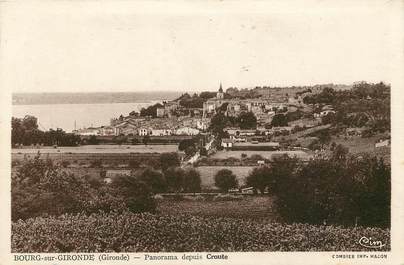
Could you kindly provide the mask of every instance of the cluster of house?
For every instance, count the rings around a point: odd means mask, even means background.
[[[95,128],[87,128],[73,131],[79,135],[88,136],[92,135],[101,136],[137,135],[142,136],[148,135],[153,136],[186,135],[195,135],[207,130],[210,124],[210,118],[217,113],[218,109],[224,109],[226,115],[234,117],[245,111],[254,113],[257,118],[257,122],[259,126],[270,123],[275,113],[279,111],[286,112],[289,106],[302,103],[301,95],[291,98],[286,95],[271,96],[270,94],[264,97],[255,99],[225,99],[221,83],[219,90],[215,97],[208,100],[203,104],[203,108],[185,108],[180,105],[178,101],[172,101],[164,102],[162,107],[156,109],[156,118],[142,117],[135,113],[128,116],[117,119],[112,119],[109,126],[103,126]],[[253,130],[254,135],[258,130]],[[270,133],[268,130],[262,133]]]
[[[204,131],[208,128],[210,120],[208,119],[186,117],[178,118],[154,118],[154,119],[135,116],[129,116],[118,119],[112,119],[109,126],[103,126],[95,128],[87,128],[74,131],[75,134],[86,136],[94,135],[97,136],[118,136],[122,135],[129,136],[159,136],[182,135],[190,135],[188,136],[196,135]]]
[[[287,111],[288,107],[288,102],[287,98],[276,98],[276,99],[268,97],[264,98],[252,99],[225,99],[222,87],[220,86],[219,90],[215,98],[212,98],[203,103],[203,117],[211,117],[216,114],[218,109],[220,109],[224,112],[226,116],[236,117],[242,112],[252,112],[257,118],[257,123],[262,124],[270,122],[275,114],[278,110]]]

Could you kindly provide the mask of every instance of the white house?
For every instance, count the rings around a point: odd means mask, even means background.
[[[182,128],[178,128],[175,133],[177,135],[196,135],[200,133],[201,132],[197,129],[189,127],[180,127]]]
[[[233,140],[232,140],[228,138],[224,138],[223,140],[222,138],[221,146],[224,148],[232,148],[233,144]]]
[[[151,135],[154,136],[166,136],[174,134],[172,133],[174,132],[170,129],[166,128],[160,129],[161,128],[157,129],[153,129],[155,128],[151,129]]]
[[[145,128],[140,128],[138,131],[139,136],[145,136],[150,134],[150,133],[149,129]]]

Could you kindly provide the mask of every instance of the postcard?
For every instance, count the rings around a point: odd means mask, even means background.
[[[0,1],[1,173],[1,264],[398,264],[404,264],[404,183],[402,177],[404,162],[404,95],[404,1],[137,1]]]

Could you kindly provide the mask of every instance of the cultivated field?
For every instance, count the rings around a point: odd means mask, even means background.
[[[246,166],[231,166],[233,167],[225,166],[203,166],[195,168],[200,172],[201,176],[201,184],[202,188],[215,188],[214,181],[214,177],[217,172],[222,169],[228,169],[232,171],[236,176],[240,185],[244,185],[245,184],[245,180],[249,173],[253,168],[254,167]]]
[[[271,221],[275,221],[277,218],[273,205],[273,201],[272,197],[266,196],[243,196],[240,200],[224,201],[193,201],[191,200],[175,201],[167,199],[161,200],[158,203],[157,211],[162,214],[170,214],[174,215],[181,214],[189,214],[198,216],[215,217],[226,217],[246,219],[254,219],[255,221],[262,219],[268,222]]]
[[[286,224],[270,222],[265,223],[252,220],[224,217],[206,217],[190,215],[162,215],[123,213],[101,213],[88,216],[84,215],[62,215],[58,217],[34,218],[12,223],[11,251],[19,253],[51,252],[184,252],[265,251],[390,251],[390,233],[389,229],[354,227],[356,228],[344,228],[336,226],[325,226],[302,224]],[[359,244],[360,238],[365,235],[369,238],[375,238],[385,243],[383,247],[375,249],[367,248]]]

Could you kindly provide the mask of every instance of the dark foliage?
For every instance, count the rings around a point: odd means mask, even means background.
[[[155,118],[157,117],[157,109],[159,108],[163,108],[164,106],[162,104],[158,103],[155,104],[146,108],[142,108],[140,112],[140,116],[149,116]]]
[[[59,128],[56,130],[51,129],[48,131],[42,131],[38,129],[37,118],[28,115],[21,119],[12,117],[12,123],[11,142],[13,146],[20,144],[24,145],[41,144],[48,146],[56,145],[61,146],[77,146],[80,142],[80,137],[76,135],[69,133],[64,132],[63,130]]]
[[[288,120],[286,116],[287,115],[281,114],[276,114],[273,118],[271,122],[271,126],[276,127],[281,127],[288,126]]]
[[[238,182],[236,177],[231,170],[227,169],[222,169],[218,171],[215,176],[215,186],[222,190],[224,192],[228,192],[228,190],[232,188],[236,188],[238,186]]]
[[[160,165],[162,170],[164,171],[168,169],[170,167],[176,167],[180,165],[180,160],[177,153],[176,152],[172,152],[170,153],[162,153],[160,156]]]

